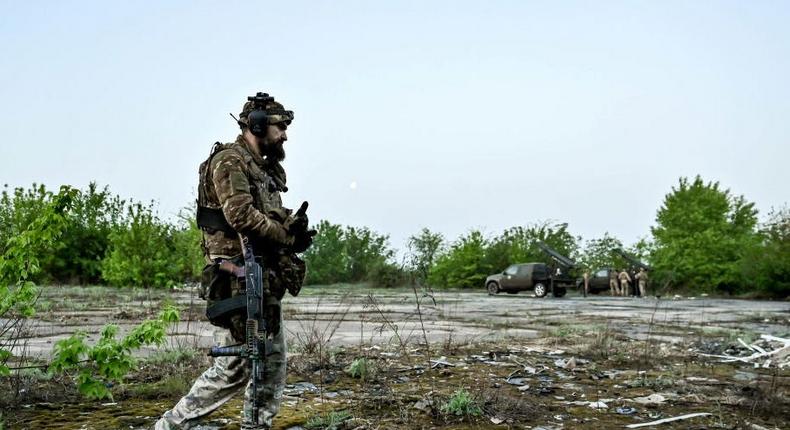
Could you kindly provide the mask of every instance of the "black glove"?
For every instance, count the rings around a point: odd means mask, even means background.
[[[304,201],[296,212],[289,216],[285,223],[288,230],[290,234],[296,235],[307,230],[309,223],[308,217],[306,211],[309,205],[307,201]]]
[[[294,236],[294,243],[290,248],[296,253],[301,253],[307,250],[311,246],[313,242],[313,237],[317,234],[317,230],[311,229],[309,230],[305,230],[298,233]]]

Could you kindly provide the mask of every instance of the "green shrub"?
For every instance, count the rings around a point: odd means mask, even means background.
[[[657,224],[652,230],[655,246],[651,259],[655,272],[653,279],[663,285],[699,292],[734,291],[742,290],[743,282],[740,260],[759,243],[759,238],[755,231],[757,213],[753,203],[749,203],[741,196],[733,196],[729,190],[722,190],[717,182],[706,183],[698,176],[692,181],[681,177],[678,184],[666,197],[656,217]]]
[[[38,217],[29,222],[23,230],[12,236],[6,238],[0,258],[0,320],[7,321],[0,326],[0,376],[9,375],[9,368],[5,365],[11,356],[8,346],[15,343],[15,337],[19,336],[19,320],[32,316],[35,311],[34,305],[38,296],[38,290],[30,278],[40,271],[40,251],[51,245],[60,235],[66,222],[66,215],[78,192],[63,186],[57,195],[49,196],[45,205],[41,207]]]
[[[127,373],[133,369],[136,362],[132,355],[133,351],[145,345],[160,345],[164,342],[167,328],[178,321],[179,317],[178,311],[173,306],[166,306],[157,319],[145,321],[131,330],[123,339],[117,340],[118,325],[108,324],[102,329],[100,339],[92,347],[85,343],[85,333],[79,332],[56,343],[53,352],[54,357],[49,367],[50,372],[55,373],[76,371],[75,380],[81,394],[91,399],[113,398],[108,386],[115,382],[121,382]]]
[[[305,425],[305,428],[311,430],[337,430],[342,427],[343,423],[353,417],[346,411],[332,411],[325,415],[317,415],[310,418]]]
[[[129,207],[125,225],[111,234],[108,252],[102,263],[102,278],[112,285],[119,286],[152,287],[171,287],[178,278],[180,259],[176,252],[173,240],[173,227],[163,222],[154,215],[152,207],[137,203]]]
[[[459,389],[451,397],[441,408],[442,412],[458,416],[478,416],[482,415],[482,409],[477,404],[469,393],[463,389]]]
[[[354,360],[345,370],[348,375],[354,378],[365,380],[369,379],[375,372],[375,366],[366,358],[362,357]]]
[[[395,253],[389,244],[388,236],[379,234],[365,227],[359,228],[334,224],[322,220],[316,227],[318,234],[314,240],[313,246],[303,254],[308,266],[306,284],[330,284],[342,282],[360,282],[367,281],[379,286],[394,286],[400,284],[404,279],[402,271],[393,261]]]

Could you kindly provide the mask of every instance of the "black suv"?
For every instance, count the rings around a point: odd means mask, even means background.
[[[554,268],[554,274],[551,267],[543,263],[524,263],[511,265],[501,273],[486,277],[485,285],[489,295],[494,295],[500,292],[515,294],[520,291],[533,290],[537,297],[545,297],[550,290],[556,298],[566,295],[566,285],[573,286],[574,280],[563,273],[562,268]]]

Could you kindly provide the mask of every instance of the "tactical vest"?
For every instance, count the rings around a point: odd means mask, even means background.
[[[254,208],[270,216],[286,218],[287,214],[283,208],[280,192],[286,190],[284,183],[284,171],[280,172],[279,178],[266,172],[257,162],[241,140],[237,139],[235,143],[223,144],[218,142],[213,145],[210,155],[199,167],[199,176],[197,210],[197,223],[203,232],[203,246],[208,264],[203,268],[200,296],[208,301],[206,315],[212,324],[230,329],[235,339],[244,340],[244,313],[246,309],[246,300],[244,294],[244,279],[229,275],[219,269],[219,260],[212,260],[211,255],[222,254],[236,266],[243,266],[243,261],[240,255],[239,236],[229,223],[224,215],[213,180],[211,164],[215,156],[224,151],[234,151],[240,158],[247,176]],[[296,284],[300,287],[304,277],[304,265],[301,261],[301,271],[294,276],[289,274],[281,265],[266,263],[265,282],[278,301],[291,284]],[[286,270],[294,264],[289,260]],[[233,253],[225,252],[233,248]],[[277,165],[275,169],[283,169]]]
[[[280,192],[287,191],[283,171],[280,177],[268,174],[255,161],[247,149],[241,146],[244,145],[238,141],[230,144],[215,143],[208,159],[200,164],[197,209],[197,225],[205,232],[212,235],[222,231],[229,239],[237,240],[237,233],[227,221],[223,213],[212,179],[211,163],[213,159],[220,151],[233,150],[241,157],[247,169],[249,175],[248,179],[254,207],[264,213],[276,213],[284,219],[286,215],[283,210]]]

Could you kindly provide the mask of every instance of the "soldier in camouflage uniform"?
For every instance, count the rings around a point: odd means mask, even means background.
[[[618,272],[612,268],[609,272],[609,279],[610,291],[612,296],[620,296],[620,290],[618,280]]]
[[[640,297],[647,297],[646,285],[648,280],[648,275],[644,268],[640,268],[639,272],[636,274],[635,278],[637,281],[639,293]]]
[[[273,100],[265,106],[266,123],[258,133],[253,133],[248,126],[248,117],[255,108],[252,102],[246,103],[238,119],[242,132],[233,144],[216,144],[208,160],[202,165],[198,204],[200,209],[213,210],[231,226],[231,231],[203,227],[203,244],[207,265],[204,270],[201,293],[208,302],[208,307],[224,299],[244,293],[244,278],[221,268],[231,263],[243,266],[239,237],[233,231],[244,234],[257,244],[254,254],[274,254],[273,249],[290,249],[298,245],[301,253],[310,243],[294,244],[301,240],[288,229],[295,221],[290,210],[283,208],[280,192],[285,192],[285,173],[280,163],[284,158],[283,144],[287,139],[286,130],[294,115]],[[250,377],[251,371],[248,360],[238,357],[215,357],[212,366],[197,379],[188,393],[156,423],[155,429],[187,429],[193,427],[199,419],[211,413],[246,387],[242,429],[253,428]],[[266,357],[264,382],[258,385],[258,395],[263,405],[258,412],[264,428],[269,428],[279,409],[286,377],[286,345],[279,301],[287,288],[295,296],[304,276],[304,264],[296,256],[281,252],[276,257],[264,259],[265,279],[274,296],[266,304],[273,310],[267,318],[273,333],[272,346]],[[244,322],[247,316],[245,311],[213,319],[212,323],[219,326],[214,335],[215,346],[245,342]]]
[[[620,282],[621,288],[621,296],[630,296],[630,284],[632,280],[631,276],[627,273],[626,269],[623,269],[618,276]]]

